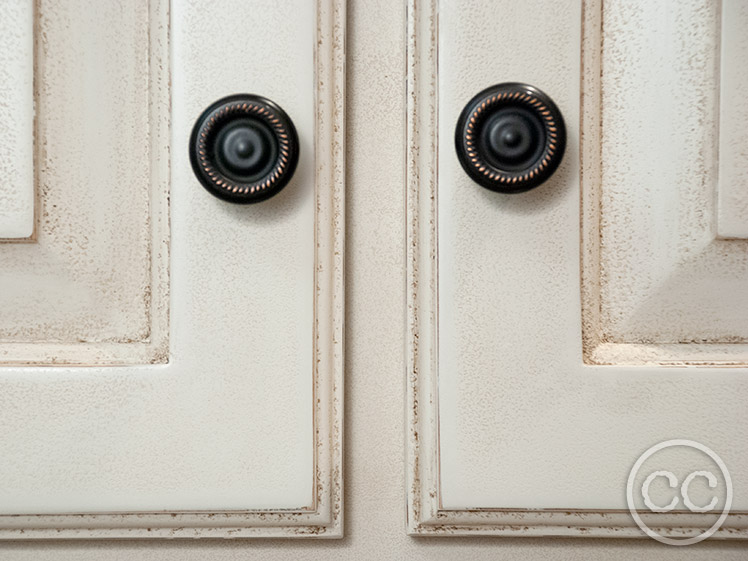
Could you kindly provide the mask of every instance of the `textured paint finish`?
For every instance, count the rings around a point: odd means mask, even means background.
[[[748,3],[742,0],[722,0],[721,28],[722,34],[721,46],[719,152],[718,207],[717,230],[719,236],[726,238],[748,238],[748,126],[748,102],[745,95],[748,90],[748,73],[745,69],[745,62],[748,58]]]
[[[748,246],[744,241],[716,239],[715,190],[719,157],[723,169],[738,170],[718,152],[719,96],[719,4],[708,0],[683,2],[651,3],[640,6],[625,2],[603,2],[602,49],[597,68],[589,67],[590,87],[600,96],[599,169],[588,166],[584,177],[585,223],[596,246],[583,260],[588,282],[599,285],[587,291],[586,313],[597,316],[586,325],[588,360],[594,363],[746,364],[748,353]],[[722,173],[718,185],[735,185],[736,192],[745,192],[745,180]],[[729,82],[747,73],[736,68]],[[740,46],[737,35],[728,48]],[[593,126],[594,114],[585,125]]]
[[[40,210],[36,244],[0,244],[0,364],[129,364],[166,362],[168,333],[168,202],[169,130],[168,1],[133,2],[127,7],[116,3],[82,0],[63,2],[40,0],[36,10],[37,46],[37,174]],[[15,154],[9,165],[23,162],[24,158]]]
[[[342,362],[344,217],[343,174],[345,8],[339,1],[285,3],[171,3],[171,44],[158,44],[171,54],[171,332],[168,364],[118,367],[0,368],[0,448],[3,453],[0,472],[0,536],[6,538],[340,536],[342,529]],[[256,206],[234,206],[212,197],[199,185],[190,168],[187,147],[192,125],[205,106],[217,98],[233,92],[257,92],[278,101],[296,122],[301,142],[301,158],[293,181],[277,196]],[[101,55],[118,55],[117,71],[149,68],[131,58],[142,52],[139,41],[112,46]],[[151,2],[159,33],[169,34],[169,2]],[[141,14],[141,3],[132,2],[128,10],[116,3],[106,3],[107,14]],[[113,86],[99,74],[89,76],[94,87],[107,91]],[[65,27],[67,20],[58,12],[47,24]],[[97,121],[81,123],[95,139]],[[137,126],[123,118],[114,122],[119,127]],[[206,23],[222,22],[222,34]],[[242,32],[248,25],[257,30],[251,35]],[[60,149],[76,149],[60,140]],[[226,58],[225,53],[253,53]]]
[[[412,533],[431,535],[462,534],[642,537],[626,510],[625,485],[629,470],[643,449],[676,435],[704,442],[722,454],[735,481],[748,481],[747,417],[743,397],[748,390],[746,369],[620,368],[590,367],[583,364],[580,252],[580,183],[579,160],[581,100],[580,79],[593,72],[585,50],[583,70],[579,47],[584,23],[585,49],[601,47],[586,37],[609,18],[598,3],[576,4],[574,8],[540,0],[533,3],[439,2],[438,11],[421,2],[412,4],[409,69],[408,312],[409,329],[409,528]],[[521,196],[503,195],[486,191],[467,179],[454,154],[452,136],[459,111],[475,91],[500,81],[529,81],[551,94],[564,114],[570,135],[565,161],[548,184]],[[652,523],[673,536],[692,533],[693,515],[658,516]],[[743,539],[748,533],[748,516],[732,514],[718,536]],[[633,230],[650,246],[661,247],[657,232]],[[677,25],[700,24],[710,10],[698,10]],[[630,90],[620,83],[622,99],[603,94],[602,102],[618,107]],[[632,8],[629,3],[606,2],[612,19],[614,10]],[[745,511],[748,501],[735,496],[732,509]],[[728,274],[742,262],[728,260],[723,270]],[[495,57],[496,52],[527,53],[517,57]],[[609,167],[628,163],[610,156]],[[618,66],[630,64],[624,55]]]
[[[405,193],[401,186],[406,169],[403,125],[405,65],[405,10],[400,0],[364,1],[349,1],[347,158],[346,371],[346,439],[345,450],[346,508],[346,539],[325,541],[271,540],[193,540],[0,542],[0,557],[5,561],[230,561],[258,560],[267,561],[371,560],[450,561],[457,559],[547,561],[601,559],[608,561],[654,560],[659,561],[745,561],[745,544],[710,541],[687,548],[665,547],[651,540],[547,539],[415,538],[405,535],[403,435],[407,428],[403,411],[405,362],[403,352],[405,303],[402,295],[405,282]]]
[[[22,239],[32,237],[34,226],[34,145],[33,139],[34,107],[33,85],[34,63],[34,39],[33,28],[34,0],[1,0],[0,7],[2,14],[0,21],[0,243],[5,239]]]

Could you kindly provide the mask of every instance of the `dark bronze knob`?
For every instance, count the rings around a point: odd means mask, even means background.
[[[295,170],[299,155],[299,142],[293,123],[286,113],[272,101],[257,95],[242,94],[224,98],[209,106],[198,119],[193,129],[190,141],[190,157],[194,173],[205,188],[213,195],[229,202],[243,204],[259,202],[276,194],[289,182]]]
[[[494,191],[506,193],[517,193],[526,191],[538,186],[552,175],[562,160],[566,139],[564,121],[558,108],[548,96],[533,86],[519,83],[502,83],[484,90],[471,99],[460,114],[455,133],[455,141],[458,158],[466,173],[480,185]]]

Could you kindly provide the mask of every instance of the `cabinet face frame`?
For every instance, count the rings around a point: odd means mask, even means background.
[[[315,213],[313,385],[314,464],[312,504],[302,509],[265,510],[124,512],[21,515],[0,515],[0,539],[14,539],[209,538],[230,538],[305,537],[338,538],[343,536],[342,508],[343,492],[342,446],[343,424],[343,355],[345,200],[344,196],[345,158],[345,45],[346,9],[343,0],[317,0],[316,5],[314,91],[315,111]],[[169,25],[163,31],[164,61],[169,61]],[[170,2],[153,3],[168,11]]]
[[[406,444],[407,530],[410,535],[438,536],[461,535],[483,535],[529,537],[546,536],[632,538],[646,538],[627,510],[486,508],[444,509],[440,497],[439,404],[438,387],[438,229],[437,225],[438,163],[438,0],[410,0],[408,4],[407,115],[407,220],[406,224],[407,272],[406,293],[407,349],[407,393],[406,410],[408,429]],[[662,536],[676,539],[696,536],[703,530],[699,516],[688,512],[641,515],[644,522]],[[733,511],[711,539],[748,539],[748,513]],[[592,26],[600,27],[601,0],[585,0],[582,11],[584,41],[596,35],[585,32]],[[582,65],[589,64],[590,49],[600,45],[584,44]],[[582,118],[589,118],[590,112],[581,111]]]

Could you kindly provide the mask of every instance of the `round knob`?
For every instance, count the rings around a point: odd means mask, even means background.
[[[298,161],[299,145],[297,134],[291,119],[277,104],[263,97],[249,94],[242,94],[224,98],[214,103],[204,111],[195,124],[190,141],[190,157],[193,169],[198,179],[211,194],[230,202],[244,204],[262,201],[278,193],[289,181],[293,175]]]
[[[552,175],[562,160],[565,148],[566,136],[562,115],[552,100],[541,91],[530,85],[518,83],[502,83],[484,90],[471,99],[460,114],[455,133],[455,141],[458,158],[466,173],[480,185],[494,191],[509,193],[523,192],[538,186]]]

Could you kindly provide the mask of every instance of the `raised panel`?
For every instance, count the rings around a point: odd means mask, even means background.
[[[29,240],[34,232],[34,125],[34,97],[33,93],[34,73],[34,0],[5,1],[2,5],[3,16],[0,20],[0,179],[0,240]]]
[[[120,113],[110,122],[96,106],[72,131],[92,150],[93,140],[143,132],[155,113],[166,129],[156,135],[164,150],[156,161],[169,175],[151,175],[141,164],[151,161],[148,142],[125,146],[117,158],[140,161],[141,167],[126,171],[114,155],[95,165],[98,173],[133,173],[138,182],[118,183],[123,192],[119,213],[148,217],[146,192],[159,192],[158,200],[168,205],[168,246],[162,237],[154,249],[169,255],[160,262],[169,265],[169,336],[163,363],[143,359],[133,364],[50,365],[43,362],[0,368],[0,450],[0,539],[206,537],[340,537],[342,533],[342,384],[344,209],[344,67],[345,5],[336,1],[194,3],[182,0],[169,2],[50,3],[40,14],[62,39],[63,31],[93,25],[88,37],[73,33],[72,44],[54,57],[82,55],[81,67],[54,78],[67,103],[75,104],[73,92],[82,83],[105,98],[130,93],[116,111],[132,112],[138,119]],[[231,205],[212,196],[197,181],[190,165],[187,142],[196,119],[215,99],[239,92],[256,93],[273,99],[289,113],[299,133],[301,152],[295,176],[279,195],[255,205]],[[81,218],[85,227],[69,224],[68,244],[85,246],[107,231],[104,225]],[[109,186],[76,184],[67,174],[62,182],[44,188],[61,190],[60,198],[85,191],[94,198],[109,195]],[[104,46],[100,58],[83,46],[100,40],[107,25],[118,26],[122,41]],[[76,146],[64,138],[61,121],[49,124],[61,150],[76,156]],[[130,263],[142,271],[142,245],[135,245]],[[64,166],[55,159],[60,175],[82,171],[78,165]],[[48,66],[48,73],[63,72],[65,65]],[[153,90],[168,95],[149,102]],[[85,8],[76,19],[67,10]],[[16,309],[27,305],[22,299],[12,301]],[[112,71],[104,61],[118,63]]]
[[[748,87],[748,74],[743,70],[745,61],[748,56],[748,36],[745,32],[748,22],[748,4],[739,0],[722,0],[721,9],[721,38],[719,156],[718,205],[717,230],[720,237],[748,239],[748,130],[745,125],[748,120],[748,103],[743,95]]]
[[[39,222],[33,244],[0,243],[0,309],[0,364],[118,364],[163,363],[168,360],[168,307],[169,87],[168,2],[134,3],[126,7],[111,2],[48,2],[40,0],[33,11],[37,50],[34,81],[36,93],[36,170]],[[31,165],[33,154],[17,152],[10,155],[6,165]],[[24,62],[30,70],[35,67],[31,56]]]
[[[721,240],[717,230],[724,217],[718,216],[716,186],[722,198],[729,185],[737,192],[746,190],[738,174],[730,175],[730,152],[740,148],[739,139],[726,141],[724,116],[734,110],[722,104],[723,123],[720,127],[720,91],[730,98],[734,80],[743,74],[734,69],[731,79],[720,87],[720,4],[713,2],[650,3],[642,7],[620,2],[604,3],[601,29],[585,30],[601,40],[602,48],[597,55],[590,53],[584,92],[590,102],[584,132],[590,135],[590,150],[600,151],[585,161],[582,184],[585,240],[584,260],[584,335],[586,360],[599,364],[705,364],[742,365],[748,360],[748,247],[743,240]],[[729,68],[740,38],[735,34],[723,53],[723,66]]]
[[[696,137],[672,139],[709,153],[718,114],[714,68],[717,22],[714,6],[706,1],[635,6],[625,2],[577,2],[572,5],[539,0],[532,2],[410,2],[409,7],[408,151],[408,433],[408,530],[414,535],[459,535],[645,537],[627,510],[626,480],[637,458],[653,444],[680,437],[708,444],[724,458],[736,489],[748,480],[744,396],[748,387],[746,368],[714,368],[712,363],[659,365],[658,360],[605,366],[590,363],[585,353],[585,338],[590,332],[590,290],[588,264],[596,262],[591,247],[606,253],[616,248],[599,242],[598,222],[589,222],[590,207],[602,204],[596,194],[616,188],[644,207],[654,206],[639,182],[632,186],[622,171],[602,185],[594,170],[639,167],[636,157],[615,155],[639,128],[649,131],[647,121],[619,119],[617,131],[601,116],[601,106],[616,116],[629,104],[636,113],[649,93],[655,116],[671,92],[647,92],[635,87],[637,73],[650,72],[655,80],[666,80],[647,42],[628,52],[619,52],[630,37],[623,33],[663,35],[663,49],[686,67],[676,73],[681,80],[709,80],[706,106],[691,107],[693,91],[676,91],[674,98],[711,118],[698,124]],[[454,131],[460,110],[476,92],[499,82],[529,82],[552,96],[564,115],[568,134],[565,159],[554,176],[541,187],[518,196],[491,192],[472,182],[461,168],[454,150]],[[705,518],[684,509],[669,513],[641,515],[665,537],[697,536]],[[665,242],[642,223],[606,215],[611,207],[601,207],[601,222],[609,228],[630,227],[633,251],[660,251]],[[733,286],[740,294],[719,299],[719,304],[741,306],[745,293],[738,244],[721,256],[722,274],[738,276]],[[746,538],[748,502],[735,494],[730,513],[716,538]],[[715,196],[713,160],[689,163],[691,173],[699,176],[690,189]],[[669,146],[650,146],[641,159],[657,174],[672,170]],[[672,177],[659,177],[655,188],[684,203],[689,197],[674,186]],[[675,203],[674,225],[694,211],[693,206]],[[635,270],[622,269],[616,282],[639,282]],[[728,504],[725,485],[718,490],[720,504]],[[713,213],[708,244],[716,244]],[[709,328],[693,317],[690,324],[699,329]],[[692,48],[712,54],[694,58]],[[631,14],[617,21],[616,13],[630,10]],[[680,468],[688,467],[679,457],[672,460]],[[663,329],[678,327],[663,320]]]

